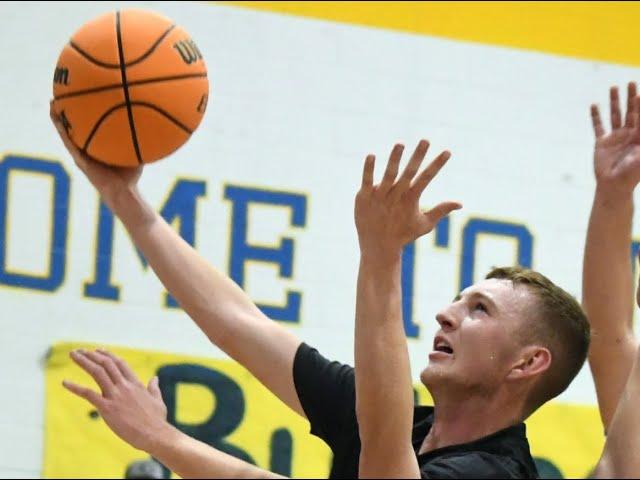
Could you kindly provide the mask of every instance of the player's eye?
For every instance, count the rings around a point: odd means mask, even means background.
[[[477,310],[487,313],[487,309],[485,305],[483,303],[479,302],[477,302],[474,307],[474,310]]]

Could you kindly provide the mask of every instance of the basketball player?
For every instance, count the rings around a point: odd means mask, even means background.
[[[640,354],[633,329],[633,306],[631,299],[633,294],[632,259],[630,252],[633,210],[633,193],[640,180],[640,124],[638,117],[640,104],[636,84],[632,82],[628,85],[626,114],[622,117],[618,90],[615,86],[610,89],[610,107],[611,131],[606,134],[597,105],[591,107],[592,120],[596,138],[594,156],[596,187],[586,239],[583,268],[583,305],[591,324],[592,340],[589,352],[589,362],[595,383],[602,422],[608,435],[607,442],[597,473],[601,478],[639,477],[640,473],[640,417],[636,404],[640,396]]]
[[[596,139],[594,160],[597,186],[585,248],[583,301],[591,316],[594,338],[589,357],[597,388],[602,419],[609,433],[604,450],[593,476],[597,478],[637,478],[640,474],[640,413],[636,407],[640,395],[640,353],[632,329],[632,311],[629,307],[632,285],[629,250],[633,207],[633,191],[640,180],[640,99],[636,95],[636,84],[630,83],[628,89],[627,110],[623,126],[617,89],[611,88],[611,133],[605,135],[597,107],[592,106],[592,116]],[[376,254],[362,257],[358,304],[364,306],[356,313],[356,326],[360,322],[361,333],[356,336],[356,387],[357,415],[362,446],[359,469],[360,476],[418,478],[419,472],[413,453],[428,449],[430,436],[437,447],[438,440],[450,434],[445,428],[437,432],[439,386],[454,369],[444,361],[456,359],[441,355],[439,367],[433,361],[421,376],[434,395],[436,407],[435,421],[421,447],[414,428],[411,443],[408,439],[413,412],[411,399],[406,393],[410,383],[407,356],[399,314],[398,283],[385,286],[388,269],[379,239],[385,236],[373,234],[368,244]],[[408,210],[391,196],[379,195],[385,184],[372,188],[372,165],[368,166],[361,192],[367,200],[371,223],[363,222],[359,225],[362,252],[362,237],[368,235],[376,223],[389,231],[389,223]],[[445,334],[448,330],[463,339],[464,324],[473,325],[473,315],[457,314],[451,305],[438,319]],[[470,417],[455,411],[447,419],[467,430]],[[485,397],[472,403],[468,410],[477,414],[485,402],[491,404],[490,389],[485,389]],[[502,269],[512,281],[533,274],[517,269]],[[472,384],[482,382],[463,375],[462,390],[467,392]],[[443,472],[443,476],[467,477],[469,472],[461,469],[455,472]],[[552,336],[561,324],[556,321],[546,333]],[[530,281],[514,282],[514,287],[537,285]],[[558,361],[557,349],[550,349],[552,364]],[[417,234],[422,219],[414,215]],[[493,350],[487,341],[484,356]],[[537,312],[549,314],[547,310],[538,305]],[[393,268],[397,268],[397,257],[393,255]],[[412,222],[399,222],[403,229]],[[398,212],[388,207],[398,203]],[[505,371],[509,370],[510,361],[505,361]],[[367,310],[369,305],[376,305],[377,309]],[[640,306],[640,288],[636,298]],[[562,339],[558,346],[565,348]],[[512,370],[505,378],[512,378]],[[533,329],[541,327],[531,323]]]
[[[519,269],[497,269],[485,280],[465,290],[435,317],[441,328],[421,378],[434,396],[435,408],[413,408],[410,376],[400,316],[399,252],[403,245],[429,232],[437,222],[460,204],[446,202],[423,214],[417,206],[421,193],[449,157],[446,151],[418,174],[428,143],[421,141],[403,174],[396,180],[402,147],[394,147],[381,185],[372,186],[373,157],[366,159],[362,188],[356,199],[356,219],[361,249],[356,320],[356,361],[360,370],[357,379],[352,368],[327,360],[283,327],[265,317],[238,286],[207,263],[144,201],[136,185],[142,169],[114,169],[92,161],[72,144],[55,114],[51,115],[68,150],[114,214],[118,216],[162,282],[213,343],[245,367],[286,404],[311,423],[311,432],[324,440],[334,452],[332,478],[393,475],[441,478],[462,476],[528,478],[536,475],[522,420],[549,399],[563,391],[584,363],[589,341],[588,324],[578,303],[540,274]],[[220,476],[252,477],[273,475],[193,440],[169,425],[155,378],[146,389],[123,362],[106,351],[74,352],[71,357],[97,381],[102,393],[66,382],[67,388],[94,404],[112,430],[132,446],[145,450],[181,477]],[[375,451],[395,465],[390,467],[371,457]],[[360,393],[356,405],[356,382]]]
[[[543,404],[564,391],[583,365],[589,342],[589,327],[581,308],[572,297],[539,273],[518,267],[493,269],[485,279],[466,289],[435,316],[440,328],[436,334],[428,366],[422,371],[421,380],[433,396],[434,408],[422,407],[414,408],[407,348],[401,316],[401,248],[432,229],[438,216],[420,211],[418,203],[420,195],[443,162],[437,160],[416,177],[427,144],[421,142],[402,174],[396,181],[401,145],[394,148],[381,184],[373,185],[373,157],[367,158],[361,188],[356,200],[356,223],[359,235],[361,255],[356,314],[355,358],[356,410],[361,445],[358,473],[361,478],[530,478],[538,475],[530,454],[523,421]]]

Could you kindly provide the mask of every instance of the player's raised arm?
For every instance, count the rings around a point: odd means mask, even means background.
[[[608,426],[608,434],[602,456],[594,472],[594,478],[640,478],[640,410],[638,406],[640,399],[640,347],[635,354],[635,360],[623,391],[619,398],[616,409]],[[636,299],[640,307],[640,286],[636,293]]]
[[[596,478],[640,478],[640,410],[638,406],[640,399],[640,349],[636,354],[635,362],[632,368],[625,388],[621,396],[616,410],[609,425],[609,429],[603,455],[596,471]]]
[[[601,417],[606,430],[611,420],[630,372],[637,346],[632,329],[633,305],[633,293],[632,270],[630,250],[633,209],[633,192],[640,179],[640,124],[638,117],[640,101],[636,96],[636,83],[630,83],[628,87],[626,115],[622,117],[618,91],[616,87],[610,89],[610,105],[611,131],[607,133],[601,119],[598,107],[592,104],[591,113],[595,135],[594,168],[597,182],[586,240],[583,268],[583,306],[591,324],[591,344],[589,352],[589,362],[596,386]]]
[[[211,341],[246,368],[285,403],[299,414],[304,416],[293,381],[293,365],[296,352],[301,342],[291,333],[265,316],[242,290],[232,280],[209,264],[199,253],[178,235],[145,201],[136,186],[143,169],[111,168],[92,160],[81,152],[69,139],[60,120],[52,110],[52,119],[66,147],[79,167],[95,187],[106,204],[125,226],[135,244],[141,251],[163,284]]]
[[[403,145],[396,145],[391,154],[382,183],[373,185],[374,158],[371,154],[365,161],[362,185],[355,202],[355,219],[358,232],[361,254],[356,309],[355,352],[356,408],[361,446],[359,477],[393,478],[420,478],[420,472],[411,440],[413,421],[413,394],[407,346],[401,315],[401,256],[404,245],[431,231],[439,220],[461,205],[454,202],[445,202],[426,212],[419,211],[419,199],[425,188],[449,158],[449,152],[443,152],[426,168],[418,174],[429,144],[422,139],[401,176],[396,181]]]

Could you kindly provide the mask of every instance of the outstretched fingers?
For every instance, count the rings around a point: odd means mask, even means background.
[[[596,138],[599,138],[603,136],[605,132],[604,131],[598,106],[593,103],[590,108],[593,128]]]
[[[111,352],[103,349],[97,349],[97,352],[111,359],[111,360],[118,369],[120,373],[123,377],[129,381],[134,382],[139,382],[139,379],[133,371],[125,361]]]
[[[438,155],[418,176],[414,181],[410,189],[413,196],[419,197],[429,184],[451,157],[451,153],[445,150]]]
[[[107,373],[110,379],[115,386],[122,383],[124,377],[114,362],[111,358],[105,355],[98,352],[86,351],[85,355],[95,363],[103,367]]]
[[[366,157],[364,164],[363,172],[361,190],[366,191],[371,190],[373,186],[374,175],[375,159],[374,155],[371,154]]]
[[[611,124],[612,130],[620,129],[622,125],[622,119],[620,107],[619,97],[619,93],[618,88],[614,86],[610,88],[610,108]]]
[[[624,120],[624,126],[620,106],[619,89],[615,86],[611,87],[609,92],[610,102],[610,118],[612,131],[623,127],[628,128],[634,128],[638,122],[638,116],[637,87],[636,82],[629,82],[627,89],[627,99],[626,110]],[[592,124],[596,138],[602,137],[605,132],[597,105],[593,104],[591,107]]]
[[[634,107],[634,111],[632,115],[632,120],[629,126],[634,129],[634,136],[636,140],[640,140],[640,96],[636,95],[633,100]]]
[[[114,391],[114,383],[103,366],[93,360],[83,352],[75,351],[70,353],[70,355],[74,362],[80,366],[84,370],[95,380],[105,397],[110,398]]]
[[[410,187],[411,183],[418,171],[425,157],[429,147],[429,142],[423,139],[418,144],[410,160],[404,170],[397,183],[395,184],[391,193],[393,197],[398,198],[404,194]]]
[[[423,212],[424,221],[424,228],[422,233],[425,234],[431,231],[440,220],[450,214],[451,212],[462,208],[462,204],[458,202],[448,201],[439,204],[427,211]]]
[[[78,396],[86,400],[100,410],[104,407],[105,399],[98,393],[91,389],[75,384],[75,383],[64,380],[62,384],[65,388],[73,393]]]
[[[638,113],[637,106],[637,86],[635,82],[629,82],[627,92],[627,109],[625,119],[625,127],[632,128],[636,126]]]
[[[399,170],[399,165],[405,145],[400,144],[396,144],[393,148],[382,180],[377,190],[382,194],[386,194],[393,186]]]

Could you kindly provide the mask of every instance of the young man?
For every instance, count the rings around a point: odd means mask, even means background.
[[[396,182],[401,146],[394,147],[382,183],[373,185],[373,156],[367,159],[361,188],[356,200],[356,218],[361,254],[356,315],[356,346],[355,367],[357,415],[361,445],[359,477],[440,478],[529,478],[538,476],[530,454],[523,421],[540,406],[566,389],[585,361],[589,342],[589,329],[583,310],[572,297],[539,273],[520,268],[496,268],[482,281],[462,291],[453,302],[435,317],[440,327],[427,365],[420,378],[433,396],[434,408],[414,408],[407,348],[402,324],[400,276],[402,247],[434,228],[438,216],[420,211],[418,202],[421,193],[444,161],[436,161],[419,175],[415,176],[428,145],[421,142],[401,177]]]
[[[612,133],[605,135],[597,107],[591,106],[596,139],[594,158],[597,186],[587,238],[584,266],[584,303],[590,314],[594,337],[589,356],[598,394],[601,414],[608,436],[603,453],[594,473],[595,478],[637,478],[640,474],[640,410],[636,407],[640,394],[640,352],[633,334],[631,301],[632,283],[629,251],[633,208],[633,190],[640,181],[640,98],[636,97],[636,86],[632,82],[629,86],[626,118],[623,126],[617,89],[611,89],[611,113]],[[385,272],[397,269],[397,250],[403,235],[387,235],[387,242],[380,243],[384,235],[368,235],[372,226],[363,220],[359,226],[362,253],[361,272],[357,319],[367,333],[356,337],[356,343],[360,342],[360,354],[356,353],[356,368],[359,427],[362,444],[359,469],[360,476],[413,477],[427,473],[423,467],[419,473],[414,456],[419,446],[415,441],[415,426],[412,446],[406,438],[410,429],[411,402],[406,393],[409,383],[407,357],[397,312],[397,282]],[[385,182],[374,188],[368,171],[359,195],[369,218],[393,223],[396,217],[415,209],[415,205],[403,205],[381,192]],[[438,444],[438,438],[447,438],[455,428],[438,428],[439,419],[443,417],[464,431],[470,431],[464,410],[441,416],[438,399],[441,389],[431,388],[437,405],[430,430],[419,452]],[[431,385],[442,384],[445,376],[452,377],[454,356],[440,356],[439,366],[429,365],[422,377],[426,385],[437,374]],[[536,289],[547,281],[538,282],[532,273],[516,269],[503,269],[489,276],[510,279],[517,290],[518,285]],[[463,332],[461,325],[473,323],[473,314],[462,308],[462,314],[440,317],[440,324]],[[473,462],[479,467],[474,475],[484,477],[492,467],[494,476],[511,476],[504,469],[511,463],[502,459],[503,465],[484,468],[485,461]],[[417,236],[426,221],[414,214],[397,224],[405,227],[413,222]],[[459,469],[452,473],[450,463],[442,476],[467,476],[471,470]],[[522,372],[514,377],[512,369],[504,379],[523,379]],[[462,465],[475,455],[466,454],[458,457]],[[557,309],[557,302],[554,309],[539,309],[547,315]],[[388,414],[392,406],[396,415],[392,420]],[[471,379],[463,385],[466,389],[475,381]],[[492,345],[488,342],[485,350],[492,351]],[[375,255],[365,254],[372,247]],[[636,295],[640,306],[640,287]],[[559,360],[552,350],[552,360]]]
[[[579,306],[566,294],[537,273],[506,269],[495,271],[492,277],[469,288],[436,317],[442,327],[422,378],[436,400],[436,410],[413,409],[411,384],[400,317],[400,288],[399,251],[404,244],[424,234],[459,204],[448,201],[423,214],[418,208],[418,198],[449,156],[445,151],[421,173],[417,173],[429,145],[422,140],[404,172],[396,182],[402,147],[394,147],[382,185],[372,186],[373,158],[367,158],[362,188],[355,205],[362,257],[358,287],[356,342],[357,379],[352,368],[328,360],[263,315],[238,286],[207,263],[143,200],[136,186],[141,170],[112,169],[92,161],[75,148],[52,110],[52,118],[69,152],[115,215],[119,218],[162,282],[213,343],[245,367],[288,406],[311,422],[311,431],[329,445],[335,454],[331,477],[418,475],[429,477],[476,476],[526,478],[537,475],[521,421],[537,407],[566,388],[585,360],[588,343],[588,326]],[[66,382],[68,389],[92,402],[115,433],[137,448],[144,449],[182,477],[221,476],[251,477],[273,475],[213,449],[178,432],[166,422],[164,406],[154,379],[146,389],[121,360],[105,352],[74,352],[73,359],[96,379],[102,394]],[[397,471],[378,461],[384,458],[401,461]],[[559,322],[553,335],[548,331],[551,320]],[[356,379],[359,393],[356,406]]]
[[[583,269],[583,306],[588,315],[592,330],[592,340],[589,352],[589,362],[595,383],[601,417],[608,439],[597,475],[604,477],[624,477],[640,475],[640,430],[640,416],[631,401],[640,399],[640,353],[633,329],[633,294],[632,259],[630,253],[633,210],[633,193],[640,180],[640,124],[638,117],[640,106],[636,84],[632,82],[628,85],[626,114],[622,119],[618,89],[614,86],[610,90],[611,132],[605,133],[597,105],[591,107],[592,120],[596,139],[594,153],[594,167],[596,187],[585,246]],[[637,298],[640,303],[640,290]]]

